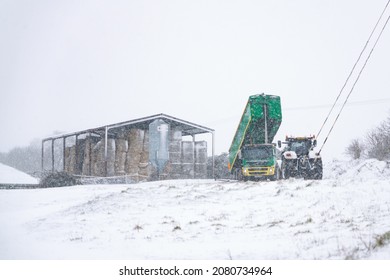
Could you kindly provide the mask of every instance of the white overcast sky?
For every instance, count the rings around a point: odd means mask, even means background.
[[[316,134],[367,39],[387,0],[252,0],[190,0],[124,0],[94,1],[66,0],[0,0],[0,151],[5,152],[16,146],[28,145],[33,139],[50,136],[55,131],[70,132],[161,113],[167,114],[216,129],[216,154],[227,151],[249,95],[263,93],[278,95],[282,98],[283,122],[276,140],[284,138],[286,134],[305,135]],[[351,139],[362,136],[371,128],[377,125],[390,114],[390,26],[385,31],[350,100],[351,105],[345,108],[323,152],[324,158],[340,157]],[[319,144],[325,139],[320,136]]]

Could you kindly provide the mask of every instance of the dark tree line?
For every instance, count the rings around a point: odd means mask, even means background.
[[[41,146],[41,139],[36,139],[31,142],[28,146],[22,147],[16,147],[12,149],[6,153],[0,153],[0,163],[10,166],[26,173],[32,175],[36,177],[40,177],[41,173],[41,153],[42,155]],[[55,171],[61,171],[63,166],[62,161],[62,157],[63,152],[61,143],[57,143],[54,145],[55,165]],[[45,145],[45,155],[44,166],[45,170],[51,170],[51,145]]]
[[[214,170],[216,179],[227,179],[231,178],[230,171],[229,173],[228,166],[228,153],[224,152],[224,153],[215,156],[215,165]],[[212,157],[210,157],[209,156],[207,165],[208,178],[213,178],[212,169]]]
[[[41,170],[41,144],[40,140],[35,140],[25,147],[16,147],[12,149],[6,153],[0,153],[0,162],[7,165],[15,168],[24,172],[32,175]]]

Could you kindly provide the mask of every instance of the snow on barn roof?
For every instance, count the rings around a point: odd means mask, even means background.
[[[172,126],[182,131],[183,136],[200,134],[207,133],[213,133],[215,129],[207,128],[207,127],[190,122],[177,118],[162,113],[142,118],[126,121],[90,129],[64,134],[54,136],[43,139],[43,141],[52,140],[74,136],[83,134],[92,133],[100,135],[104,135],[107,130],[110,136],[116,136],[132,128],[137,128],[146,129],[150,123],[157,119],[160,119],[166,122]]]

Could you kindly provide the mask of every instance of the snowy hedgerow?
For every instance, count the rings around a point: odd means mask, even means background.
[[[45,188],[50,187],[56,187],[71,186],[76,185],[78,184],[78,180],[73,176],[65,172],[55,172],[44,175],[40,182],[40,186]]]

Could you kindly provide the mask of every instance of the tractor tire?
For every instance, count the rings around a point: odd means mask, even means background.
[[[289,168],[289,164],[288,164],[284,161],[283,160],[281,167],[281,175],[282,179],[289,179],[291,176],[291,172]]]
[[[317,180],[322,180],[323,176],[323,168],[322,161],[323,160],[319,159],[314,164],[315,167],[313,171],[312,178],[312,179]]]

